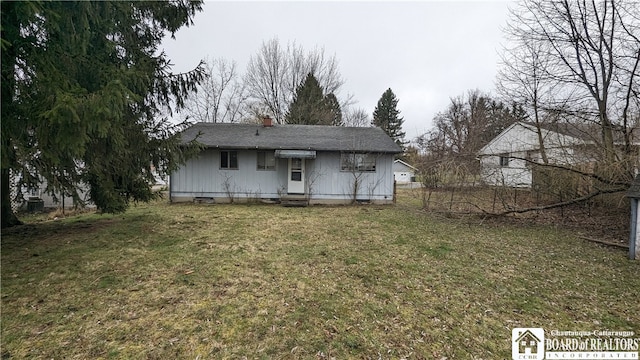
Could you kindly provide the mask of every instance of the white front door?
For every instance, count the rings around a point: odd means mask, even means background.
[[[290,194],[305,194],[305,162],[303,158],[289,158],[288,163],[288,187],[287,192]]]

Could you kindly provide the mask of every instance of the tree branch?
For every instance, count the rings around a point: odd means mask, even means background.
[[[570,205],[581,203],[600,195],[607,194],[622,192],[626,191],[629,187],[620,187],[618,188],[602,190],[598,189],[598,190],[584,196],[565,201],[547,205],[518,209],[514,209],[508,210],[498,213],[490,213],[485,211],[486,214],[491,215],[502,216],[510,214],[519,213],[524,213],[534,211],[539,211],[546,210],[563,207]]]

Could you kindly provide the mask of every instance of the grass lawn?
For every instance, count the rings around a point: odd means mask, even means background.
[[[113,359],[310,358],[511,359],[511,329],[515,327],[542,327],[548,330],[630,330],[640,335],[640,262],[628,261],[626,252],[583,241],[567,231],[551,227],[488,224],[477,220],[453,220],[426,213],[407,203],[384,207],[368,206],[287,208],[270,205],[171,205],[161,202],[137,206],[120,216],[87,214],[54,221],[36,222],[7,230],[2,235],[2,358],[63,359]]]

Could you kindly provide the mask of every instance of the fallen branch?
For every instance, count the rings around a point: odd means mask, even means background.
[[[628,245],[621,243],[611,242],[603,240],[595,239],[583,236],[579,236],[581,239],[606,245],[625,249],[629,250],[629,245]]]
[[[629,181],[615,181],[611,179],[604,178],[604,177],[597,174],[583,171],[576,168],[560,164],[548,163],[540,163],[536,161],[526,158],[514,156],[510,156],[509,159],[515,159],[524,161],[527,163],[535,165],[542,167],[553,168],[563,170],[583,176],[592,178],[601,182],[608,185],[615,186],[622,186],[628,188],[631,184],[632,179],[629,179]]]
[[[626,191],[628,188],[619,187],[621,188],[608,189],[606,190],[598,190],[584,196],[565,201],[552,204],[532,207],[519,209],[513,209],[507,210],[503,212],[497,213],[492,213],[488,212],[485,214],[500,216],[516,213],[524,213],[534,211],[539,211],[552,209],[580,203],[584,202],[599,195],[615,193],[622,192]]]

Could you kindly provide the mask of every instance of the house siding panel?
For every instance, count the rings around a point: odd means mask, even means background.
[[[214,191],[214,168],[216,169],[220,166],[219,159],[219,152],[210,150],[205,150],[195,157],[187,161],[185,165],[171,175],[170,180],[170,188],[172,195],[176,194],[189,193],[191,197],[199,197]]]
[[[286,181],[287,164],[285,159],[277,159],[275,170],[257,170],[257,152],[246,150],[238,151],[238,169],[234,170],[220,169],[220,150],[207,149],[196,158],[190,160],[171,176],[171,190],[172,200],[178,200],[183,199],[188,200],[198,197],[222,199],[230,200],[228,195],[233,195],[233,199],[274,198],[279,197],[278,192],[285,187]]]
[[[323,200],[334,199],[347,202],[353,199],[353,187],[356,177],[359,181],[359,187],[356,200],[377,201],[391,201],[393,197],[393,173],[392,169],[393,155],[385,154],[378,155],[376,159],[376,172],[368,172],[342,171],[340,167],[340,152],[319,152],[317,158],[312,162],[307,175],[310,180],[311,188],[311,199]]]
[[[487,156],[482,159],[482,177],[485,183],[498,186],[522,187],[526,187],[530,186],[532,179],[532,171],[526,164],[526,160],[516,159],[510,159],[508,166],[500,166],[500,156]],[[521,153],[511,153],[511,156],[518,157],[523,157],[527,154]]]
[[[213,198],[217,201],[229,201],[231,194],[234,200],[253,199],[270,199],[279,198],[286,192],[288,173],[288,159],[276,159],[276,171],[257,170],[257,150],[238,150],[238,170],[220,170],[220,151],[216,149],[207,149],[198,157],[190,160],[171,176],[171,201],[189,201],[197,197]],[[392,168],[393,154],[381,154],[376,158],[376,172],[353,172],[340,170],[340,152],[322,152],[318,151],[316,159],[306,159],[305,180],[311,203],[351,202],[354,179],[358,177],[360,184],[357,199],[378,202],[391,202],[393,198],[393,173]]]
[[[394,177],[395,181],[399,184],[406,184],[410,183],[415,180],[415,174],[416,168],[409,166],[400,160],[395,160],[393,163],[393,167]]]
[[[541,162],[540,148],[537,133],[534,127],[516,123],[499,135],[479,152],[483,181],[490,185],[518,187],[530,187],[532,183],[532,174],[531,167],[525,159]],[[559,164],[574,164],[589,161],[586,157],[578,158],[573,147],[581,143],[577,138],[542,129],[542,134],[546,154],[549,162]],[[500,166],[500,156],[511,157],[508,166]]]

